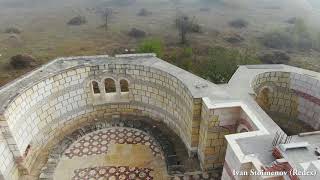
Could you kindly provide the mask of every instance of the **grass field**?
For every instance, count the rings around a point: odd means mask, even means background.
[[[137,39],[127,36],[128,31],[132,28],[137,28],[143,30],[147,33],[147,38],[158,38],[163,40],[165,45],[165,57],[173,57],[170,53],[183,49],[179,43],[178,32],[174,26],[174,20],[178,11],[181,11],[196,19],[203,29],[203,33],[189,35],[189,47],[194,49],[193,53],[198,53],[199,57],[206,56],[205,49],[209,47],[220,46],[235,49],[249,49],[254,53],[271,50],[260,45],[257,39],[266,31],[278,27],[286,26],[285,20],[296,15],[296,10],[292,7],[278,7],[272,4],[256,3],[251,0],[242,1],[249,4],[232,4],[230,0],[223,4],[217,3],[205,4],[201,1],[191,0],[178,1],[166,0],[137,0],[128,5],[122,5],[106,0],[58,0],[54,1],[44,0],[0,0],[0,23],[1,31],[8,27],[18,27],[22,32],[17,35],[8,34],[0,32],[0,86],[33,68],[15,70],[9,64],[10,57],[19,54],[29,54],[36,58],[38,66],[54,58],[64,56],[111,54],[124,52],[124,49],[136,49],[143,39]],[[294,51],[289,53],[292,59],[289,64],[319,71],[319,52],[306,52]],[[101,27],[103,21],[100,15],[94,12],[110,6],[114,11],[108,31]],[[230,27],[228,23],[232,20],[240,17],[250,22],[248,28],[238,29]],[[66,24],[68,20],[78,15],[87,17],[88,23],[80,26],[70,26]],[[224,39],[235,34],[240,35],[246,40],[238,44],[230,44]],[[145,8],[152,12],[151,16],[144,17],[136,16],[141,8]],[[165,60],[174,63],[172,59]],[[201,9],[210,7],[205,11]]]

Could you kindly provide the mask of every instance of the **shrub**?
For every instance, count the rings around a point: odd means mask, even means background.
[[[137,15],[140,16],[147,16],[152,14],[153,13],[149,11],[145,8],[142,8],[138,13]]]
[[[193,54],[193,49],[189,47],[185,47],[187,48],[183,48],[182,55],[183,57],[187,57],[188,58],[192,56]]]
[[[87,21],[85,17],[83,16],[77,16],[69,20],[67,24],[70,25],[81,25],[87,23]]]
[[[237,34],[230,36],[224,39],[226,40],[226,41],[232,44],[237,44],[243,42],[245,39],[241,36]]]
[[[10,28],[6,28],[4,32],[7,33],[20,34],[21,32],[21,30],[16,27],[8,27]]]
[[[236,19],[232,21],[228,24],[231,26],[235,28],[244,28],[248,26],[248,22],[246,20],[242,19]]]
[[[198,23],[194,22],[191,24],[191,32],[196,33],[201,33],[202,31],[201,27]]]
[[[289,19],[286,21],[288,24],[295,24],[298,20],[298,18],[297,17],[293,17]]]
[[[298,26],[306,28],[306,25],[303,18],[295,17],[293,17],[289,19],[286,21],[288,24],[294,25],[298,25]]]
[[[20,69],[34,66],[35,64],[35,60],[32,56],[28,55],[26,55],[18,54],[18,55],[11,57],[10,61],[10,65],[15,68],[18,69]]]
[[[237,69],[238,65],[249,64],[256,64],[260,63],[260,62],[256,56],[251,55],[252,53],[245,51],[246,52],[241,52],[237,50],[228,49],[221,47],[214,47],[209,50],[208,59],[207,59],[199,65],[201,66],[200,70],[201,70],[200,74],[202,77],[207,79],[215,83],[227,83]]]
[[[316,39],[312,38],[312,33],[310,32],[302,19],[298,19],[293,26],[291,26],[285,29],[272,31],[270,32],[265,33],[262,38],[262,44],[267,47],[271,48],[282,49],[292,49],[307,50],[313,48],[317,48],[315,49],[319,48],[313,46],[319,43],[317,43],[317,37]]]
[[[161,57],[163,54],[163,50],[164,46],[162,41],[157,39],[148,39],[146,40],[145,40],[139,45],[138,50],[139,53],[154,53],[159,57]]]
[[[192,71],[195,55],[193,52],[193,49],[190,47],[171,47],[166,50],[165,59],[169,61],[171,63],[183,69],[188,71]]]
[[[280,51],[275,51],[268,53],[264,53],[260,55],[259,56],[260,60],[264,63],[271,64],[287,64],[289,62],[290,58],[290,57],[287,53]]]
[[[200,54],[198,47],[194,49],[190,47],[182,47],[167,48],[166,50],[165,59],[169,60],[170,63],[172,63],[181,68],[191,72],[215,83],[227,83],[237,69],[238,65],[251,64],[259,64],[260,60],[254,55],[255,53],[247,51],[240,51],[226,48],[222,47],[210,47],[206,46],[204,52],[202,49]]]
[[[294,47],[294,42],[292,37],[289,36],[291,35],[287,33],[282,31],[271,31],[273,32],[269,32],[263,35],[262,40],[263,45],[270,48],[278,48],[276,49],[290,48]]]
[[[140,30],[136,28],[132,28],[128,34],[130,36],[136,38],[142,38],[146,36],[146,33],[142,30]]]

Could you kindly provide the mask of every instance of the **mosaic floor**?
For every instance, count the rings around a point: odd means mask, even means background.
[[[107,153],[109,144],[139,144],[144,145],[150,148],[152,152],[155,156],[161,156],[160,146],[150,136],[145,133],[134,129],[124,128],[113,128],[111,129],[101,130],[101,131],[90,133],[92,134],[87,135],[72,145],[65,153],[66,156],[70,158],[77,157]]]
[[[162,154],[161,149],[157,142],[147,134],[141,131],[135,129],[118,127],[114,127],[93,132],[84,136],[72,144],[64,153],[54,173],[54,179],[61,180],[67,179],[78,180],[102,179],[109,180],[133,179],[137,180],[166,179],[167,174],[166,170],[165,161]]]
[[[114,180],[125,180],[132,179],[136,180],[139,179],[150,180],[154,178],[150,175],[151,170],[152,172],[153,170],[149,168],[140,168],[124,166],[117,166],[119,167],[113,166],[104,166],[106,167],[87,168],[83,169],[79,169],[75,171],[75,175],[72,180],[78,180],[85,179],[87,180],[94,179],[103,180],[101,179]]]

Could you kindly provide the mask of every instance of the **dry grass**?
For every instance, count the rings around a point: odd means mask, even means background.
[[[140,41],[127,35],[130,28],[137,28],[147,32],[147,37],[154,37],[163,39],[168,46],[178,46],[178,33],[174,26],[174,20],[177,12],[177,7],[169,0],[159,0],[152,2],[149,0],[139,0],[134,4],[127,7],[123,6],[117,6],[113,7],[115,12],[110,24],[110,28],[107,33],[104,28],[99,28],[103,23],[102,18],[85,8],[96,8],[102,1],[90,2],[83,0],[74,0],[62,1],[61,5],[44,8],[39,6],[23,8],[13,9],[7,6],[0,7],[0,27],[6,28],[12,26],[18,26],[23,32],[13,39],[10,39],[8,34],[0,32],[0,85],[1,85],[32,69],[14,70],[8,65],[9,58],[20,53],[30,54],[37,59],[39,64],[43,64],[54,58],[64,56],[90,55],[101,54],[113,54],[116,49],[123,48],[136,48]],[[203,27],[204,34],[190,34],[189,41],[193,48],[199,45],[199,50],[203,47],[220,45],[224,47],[243,48],[247,48],[253,44],[251,40],[258,36],[263,32],[265,25],[270,26],[270,23],[260,24],[270,18],[270,14],[284,14],[276,11],[283,12],[283,9],[273,9],[269,12],[261,13],[255,8],[248,8],[235,10],[230,6],[222,7],[218,5],[213,5],[210,11],[200,11],[204,6],[200,3],[195,3],[195,0],[185,0],[186,5],[179,5],[178,9],[188,13],[191,16],[196,16],[199,24]],[[250,26],[244,30],[237,30],[230,28],[228,24],[235,17],[240,17],[244,18],[250,22]],[[235,46],[227,43],[223,40],[224,34],[239,33],[247,40],[239,45]],[[88,23],[80,26],[71,27],[66,24],[69,19],[79,14],[87,17]],[[142,7],[151,11],[152,15],[146,17],[136,16]],[[282,19],[287,19],[292,16],[287,14],[287,17],[273,17],[273,25],[278,25],[282,23]],[[299,64],[301,61],[293,61],[293,64]],[[312,64],[319,62],[311,60]]]

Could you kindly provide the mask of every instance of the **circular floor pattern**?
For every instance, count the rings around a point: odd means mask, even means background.
[[[154,156],[162,156],[161,148],[157,142],[151,137],[146,133],[136,129],[120,127],[112,128],[96,131],[85,136],[80,139],[74,143],[65,151],[64,155],[69,158],[86,156],[102,154],[107,153],[109,144],[139,144],[148,146],[151,149]]]
[[[123,180],[153,180],[153,178],[150,174],[153,170],[154,169],[146,168],[142,168],[123,166],[105,166],[101,167],[97,167],[80,169],[75,170],[74,173],[75,174],[72,180]]]

